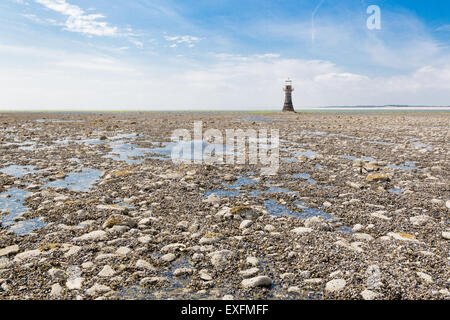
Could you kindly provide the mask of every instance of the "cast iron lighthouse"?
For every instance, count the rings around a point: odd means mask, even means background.
[[[292,101],[292,93],[294,90],[292,86],[292,82],[288,77],[288,80],[286,80],[286,84],[284,88],[283,89],[285,92],[285,99],[284,106],[282,111],[285,112],[295,112]]]

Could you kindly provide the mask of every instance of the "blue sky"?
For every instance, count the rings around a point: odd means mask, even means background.
[[[279,109],[283,99],[282,84],[287,77],[293,78],[295,90],[294,103],[297,108],[332,105],[369,105],[400,104],[423,105],[450,105],[450,1],[376,0],[150,0],[3,0],[0,4],[0,109],[7,110],[42,109],[110,110],[241,109]],[[366,9],[371,5],[378,5],[381,13],[381,29],[369,30],[366,21],[370,16]]]

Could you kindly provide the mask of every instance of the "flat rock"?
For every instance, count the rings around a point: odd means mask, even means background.
[[[51,288],[50,297],[54,299],[57,299],[61,297],[63,293],[63,289],[60,284],[56,283],[57,284],[53,284]]]
[[[338,292],[344,289],[346,285],[346,281],[343,279],[335,279],[328,282],[327,283],[325,289],[326,292],[333,293]]]
[[[39,250],[31,250],[27,251],[17,254],[14,259],[14,262],[19,263],[28,259],[40,256],[43,253]]]
[[[97,241],[106,240],[107,238],[107,234],[105,231],[101,230],[97,230],[83,235],[79,237],[72,239],[75,241]]]
[[[238,273],[244,278],[248,278],[256,276],[259,273],[260,269],[256,267],[241,271]]]
[[[84,278],[80,277],[76,277],[78,278],[70,279],[66,282],[66,287],[70,290],[81,290],[83,282],[84,282]]]
[[[9,246],[5,248],[1,249],[0,250],[0,257],[5,256],[7,256],[15,254],[19,252],[19,246],[17,245],[12,245],[14,246]]]
[[[379,294],[373,291],[369,290],[365,290],[361,292],[361,295],[364,300],[372,300],[376,299],[379,295]]]
[[[98,276],[101,277],[112,277],[115,273],[115,272],[109,265],[105,265],[101,271],[99,272]]]
[[[270,287],[272,284],[272,279],[266,276],[260,276],[256,277],[248,279],[244,279],[241,283],[241,285],[245,288],[264,287]]]
[[[208,255],[210,257],[211,263],[213,266],[219,269],[223,268],[229,264],[231,263],[231,259],[234,255],[232,251],[228,250],[223,250],[219,251],[213,252]]]
[[[290,231],[293,233],[300,235],[300,234],[304,234],[309,233],[313,231],[313,229],[305,227],[300,227],[296,228]]]

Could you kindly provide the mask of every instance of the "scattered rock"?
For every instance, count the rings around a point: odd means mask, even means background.
[[[343,279],[335,279],[328,282],[327,283],[325,289],[325,291],[329,293],[333,293],[338,292],[344,289],[346,285],[346,281]]]
[[[241,283],[241,285],[245,288],[264,287],[270,287],[272,284],[272,279],[266,276],[260,276],[256,277],[248,279],[244,279]]]

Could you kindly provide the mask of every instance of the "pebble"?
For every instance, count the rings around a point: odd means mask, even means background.
[[[101,230],[97,230],[83,235],[79,237],[72,239],[75,241],[95,241],[106,240],[107,238],[107,234],[105,231]]]
[[[331,293],[339,292],[340,291],[344,289],[346,285],[346,281],[343,279],[335,279],[326,283],[325,291]]]
[[[181,268],[179,268],[174,271],[173,274],[174,277],[183,277],[191,275],[194,273],[194,269],[185,267]]]
[[[154,270],[154,267],[148,262],[144,260],[141,259],[136,262],[136,268],[141,269]]]
[[[108,292],[112,289],[107,286],[96,283],[92,287],[87,290],[86,289],[86,294],[90,296],[94,296],[98,294],[103,294]]]
[[[78,278],[70,279],[66,282],[66,287],[70,290],[81,290],[83,282],[84,282],[84,278],[80,277],[76,277]]]
[[[50,297],[54,299],[57,299],[61,297],[63,293],[63,288],[59,285],[61,284],[55,283],[57,284],[53,284],[51,288]]]
[[[247,257],[246,262],[249,265],[254,266],[258,266],[259,262],[259,260],[255,257],[249,256],[251,257]]]
[[[241,271],[238,273],[244,278],[248,278],[253,277],[259,273],[260,269],[256,267],[253,268]]]
[[[105,265],[98,275],[100,277],[111,277],[115,275],[115,271],[108,265]]]
[[[172,253],[168,253],[166,254],[161,257],[161,261],[169,263],[170,262],[174,261],[176,258],[175,254]]]
[[[367,290],[367,289],[363,291],[362,290],[361,295],[364,300],[373,300],[375,299],[380,295],[370,290]]]
[[[241,229],[245,229],[250,227],[253,223],[253,221],[251,220],[243,220],[240,225],[239,228]]]
[[[444,231],[446,232],[442,232],[442,237],[445,239],[450,240],[450,232],[448,231]]]
[[[272,284],[272,279],[266,276],[260,276],[256,277],[248,279],[244,279],[241,283],[241,285],[245,288],[264,287],[270,287]]]
[[[296,228],[292,230],[291,231],[291,232],[299,235],[309,233],[313,231],[313,229],[305,227],[300,227]]]
[[[228,265],[232,262],[232,258],[234,255],[232,251],[228,250],[220,250],[222,251],[217,251],[209,254],[210,259],[213,266],[218,269],[221,269]]]
[[[433,281],[432,277],[429,275],[425,273],[421,272],[417,272],[416,274],[423,280],[427,283],[432,283]]]

